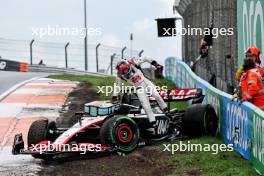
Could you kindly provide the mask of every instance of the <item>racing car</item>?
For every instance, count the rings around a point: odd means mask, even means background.
[[[216,135],[218,128],[218,119],[213,107],[208,104],[202,104],[204,97],[201,89],[176,89],[172,90],[160,90],[159,92],[163,99],[168,103],[169,113],[163,113],[154,98],[150,96],[151,106],[156,118],[156,126],[150,125],[147,117],[136,94],[124,94],[119,104],[113,104],[108,101],[96,101],[85,104],[83,112],[76,112],[75,116],[79,121],[70,128],[58,128],[55,122],[44,119],[38,120],[32,123],[29,129],[27,139],[28,143],[25,149],[22,133],[15,135],[12,152],[14,155],[21,154],[30,154],[34,157],[46,160],[50,160],[59,154],[71,152],[82,153],[81,148],[89,146],[89,152],[97,153],[98,152],[116,152],[127,153],[131,152],[140,146],[149,145],[157,142],[161,142],[172,138],[172,134],[180,139],[182,136],[192,137],[196,137],[204,135]],[[176,101],[188,101],[191,105],[185,110],[180,110],[176,108],[171,108],[171,103]],[[65,150],[60,150],[64,144],[70,146]],[[48,145],[52,145],[53,149],[49,150]]]

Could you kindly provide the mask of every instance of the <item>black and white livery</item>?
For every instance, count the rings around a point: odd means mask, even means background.
[[[140,146],[147,145],[166,140],[171,139],[172,135],[176,135],[176,139],[184,136],[193,137],[205,135],[217,135],[218,119],[214,110],[209,104],[201,104],[203,97],[201,89],[176,89],[174,90],[163,90],[159,92],[164,101],[168,103],[169,113],[164,114],[153,97],[149,97],[154,114],[156,123],[155,127],[149,124],[148,118],[136,94],[123,95],[121,103],[117,104],[113,104],[107,101],[96,101],[86,104],[83,112],[77,112],[76,115],[78,122],[71,127],[65,129],[61,128],[57,128],[55,122],[51,122],[46,119],[35,121],[31,126],[28,133],[28,143],[25,149],[22,134],[17,134],[14,139],[13,149],[12,154],[31,154],[33,157],[48,160],[54,158],[59,154],[70,152],[82,153],[80,150],[74,150],[70,147],[63,151],[58,148],[66,144],[75,147],[85,144],[90,146],[95,150],[88,150],[91,152],[116,152],[127,153],[131,152]],[[190,106],[184,111],[169,108],[172,101],[186,101],[188,100],[192,102]],[[52,151],[48,150],[43,146],[51,145],[56,146]],[[42,143],[42,148],[39,147]]]

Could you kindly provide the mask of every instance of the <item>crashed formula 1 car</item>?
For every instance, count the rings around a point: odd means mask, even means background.
[[[113,104],[106,101],[96,101],[85,104],[84,112],[77,112],[76,115],[78,122],[69,128],[57,128],[54,121],[50,122],[46,119],[34,121],[29,130],[27,138],[28,143],[25,149],[22,134],[17,134],[14,139],[12,154],[31,154],[33,157],[48,160],[59,154],[70,152],[74,152],[81,153],[81,148],[89,146],[90,152],[99,152],[114,151],[124,153],[129,153],[136,149],[138,146],[147,145],[157,142],[163,141],[170,138],[172,134],[176,134],[179,138],[183,136],[193,137],[205,135],[216,135],[218,126],[218,119],[214,110],[209,104],[202,104],[203,97],[201,89],[176,89],[174,90],[161,90],[159,93],[168,104],[170,114],[163,114],[154,98],[150,97],[152,109],[155,114],[156,122],[155,128],[149,125],[148,119],[140,104],[139,100],[135,94],[126,94],[122,97],[122,101],[118,104]],[[191,101],[190,105],[186,110],[170,109],[170,103],[176,101]],[[60,150],[64,145],[68,145],[68,149]],[[53,149],[49,150],[48,145],[52,145]]]

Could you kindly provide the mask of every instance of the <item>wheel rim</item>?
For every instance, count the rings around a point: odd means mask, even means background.
[[[127,143],[131,142],[133,135],[133,133],[130,127],[126,125],[122,125],[118,127],[117,132],[117,136],[119,141],[123,143]]]

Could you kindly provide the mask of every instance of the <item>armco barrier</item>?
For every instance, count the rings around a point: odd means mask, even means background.
[[[0,58],[0,71],[10,71],[29,72],[42,72],[49,73],[66,74],[85,75],[100,76],[104,77],[106,76],[110,76],[110,75],[102,73],[87,72],[85,71],[77,70],[70,68],[64,68],[54,67],[39,65],[30,65],[27,63],[14,61]]]
[[[12,71],[27,72],[28,72],[28,65],[27,63],[14,61],[4,59],[0,59],[0,70]]]
[[[166,59],[165,64],[165,75],[167,79],[171,80],[180,88],[202,88],[205,96],[204,103],[211,104],[214,108],[219,118],[219,131],[225,143],[229,144],[233,144],[234,150],[238,152],[246,159],[250,160],[254,166],[258,173],[264,175],[264,113],[259,109],[250,103],[246,102],[239,104],[238,102],[230,100],[232,96],[215,88],[192,72],[188,65],[181,61],[173,57],[171,57]]]
[[[64,74],[68,74],[81,75],[85,75],[98,76],[103,77],[110,76],[110,75],[102,73],[98,73],[90,72],[83,71],[69,68],[65,69],[67,68],[52,67],[48,66],[34,65],[29,65],[29,72],[42,72],[47,73]]]

